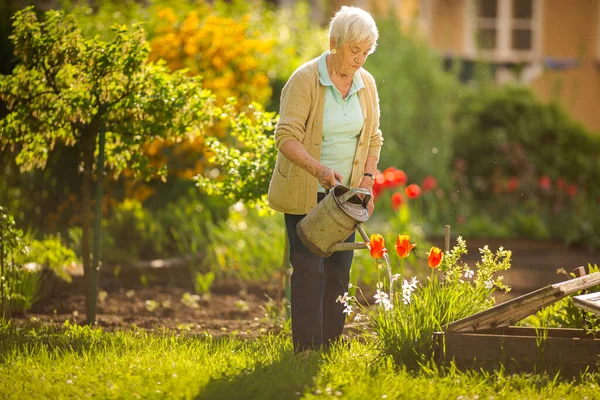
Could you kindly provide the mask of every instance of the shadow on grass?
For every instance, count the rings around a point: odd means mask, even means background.
[[[212,378],[209,382],[196,397],[197,400],[220,399],[292,399],[297,398],[315,385],[314,377],[316,376],[323,358],[319,353],[297,356],[291,350],[284,352],[279,360],[270,364],[257,366],[252,372],[243,372],[233,377]]]

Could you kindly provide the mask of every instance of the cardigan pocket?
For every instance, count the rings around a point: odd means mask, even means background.
[[[285,213],[298,214],[298,210],[299,191],[300,187],[297,181],[288,178],[281,175],[280,171],[276,168],[274,172],[269,186],[268,195],[269,204],[274,210]]]
[[[277,158],[276,163],[276,168],[280,175],[285,178],[290,178],[294,176],[295,172],[294,170],[298,168],[296,166],[283,155],[281,155]]]

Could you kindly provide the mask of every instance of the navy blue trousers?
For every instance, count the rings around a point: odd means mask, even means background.
[[[290,260],[293,270],[291,277],[291,301],[292,335],[295,352],[311,349],[318,349],[324,346],[326,347],[341,336],[345,322],[344,305],[335,301],[338,297],[348,291],[349,275],[353,257],[353,251],[336,252],[326,258],[321,257],[311,252],[300,240],[296,231],[296,224],[306,215],[297,215],[285,214],[285,223],[290,245]],[[354,231],[345,242],[354,242],[355,236]],[[318,194],[318,202],[324,198],[324,194]]]

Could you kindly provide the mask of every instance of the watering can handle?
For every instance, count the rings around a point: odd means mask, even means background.
[[[369,237],[362,226],[363,225],[359,223],[356,227],[363,239],[365,243],[370,243],[370,239]]]
[[[362,201],[363,206],[366,207],[371,198],[371,192],[365,189],[361,188],[354,188],[349,190],[345,193],[341,195],[339,199],[342,203],[347,201],[348,199],[356,194],[364,194],[365,196]]]

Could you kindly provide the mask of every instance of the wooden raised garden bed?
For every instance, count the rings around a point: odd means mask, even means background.
[[[576,376],[585,371],[600,371],[600,335],[590,335],[584,329],[530,328],[511,326],[516,322],[571,294],[600,284],[600,272],[545,287],[501,304],[448,325],[445,330],[434,334],[436,362],[446,364],[453,360],[459,369],[474,369],[497,370],[503,367],[508,372],[547,372],[552,373],[560,371],[563,376]],[[594,293],[588,297],[595,301],[600,294]]]

